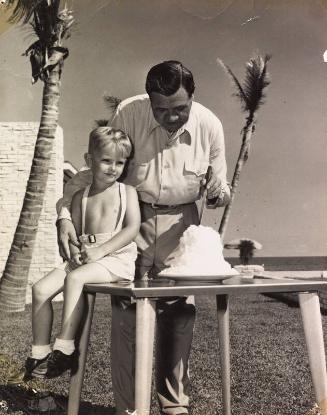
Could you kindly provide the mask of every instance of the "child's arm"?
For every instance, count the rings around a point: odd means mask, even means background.
[[[71,208],[70,207],[71,212],[72,222],[74,226],[77,236],[81,235],[81,226],[82,222],[81,213],[81,202],[84,190],[84,189],[75,193],[72,199]],[[70,245],[71,257],[76,264],[81,265],[82,265],[82,263],[80,257],[80,249],[74,245],[70,243]]]
[[[141,222],[141,218],[137,192],[132,186],[126,185],[126,195],[127,199],[126,206],[126,212],[122,230],[115,235],[112,239],[97,247],[88,249],[82,253],[83,263],[90,263],[122,248],[135,239],[139,231]]]

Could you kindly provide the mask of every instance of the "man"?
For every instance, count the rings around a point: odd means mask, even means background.
[[[146,95],[135,96],[120,103],[111,124],[127,133],[133,142],[134,154],[128,166],[125,182],[136,187],[141,207],[142,221],[140,232],[136,239],[138,253],[136,278],[154,277],[163,269],[169,266],[172,251],[176,248],[185,229],[192,224],[199,225],[199,217],[195,202],[200,198],[206,184],[208,202],[215,200],[213,207],[226,205],[229,200],[229,190],[226,180],[226,167],[223,131],[220,121],[212,112],[193,100],[195,86],[192,73],[178,61],[166,61],[151,68],[146,79]],[[188,364],[196,309],[189,298],[175,298],[157,301],[157,370],[156,383],[160,407],[163,414],[178,415],[189,413],[189,387]],[[117,415],[125,414],[134,408],[135,306],[128,297],[112,297],[112,344],[111,349],[113,385]],[[69,240],[76,243],[76,235],[67,215],[71,196],[76,189],[86,185],[90,179],[89,171],[77,174],[68,185],[61,207],[58,224],[58,236],[61,253],[64,258],[69,257]],[[206,175],[209,165],[212,170],[211,177],[206,180]]]

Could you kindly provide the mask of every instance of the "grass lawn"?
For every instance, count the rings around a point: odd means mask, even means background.
[[[231,344],[231,374],[232,410],[233,415],[309,415],[317,412],[311,410],[314,405],[314,397],[307,358],[304,337],[299,309],[289,307],[285,304],[264,296],[249,295],[245,296],[232,296],[230,304],[231,318],[230,326]],[[32,412],[30,404],[33,400],[33,388],[37,391],[50,391],[61,405],[67,393],[69,379],[68,375],[54,380],[31,382],[27,391],[22,387],[7,387],[6,382],[10,372],[22,364],[29,352],[31,337],[30,306],[27,306],[26,312],[1,316],[0,331],[0,415],[10,413],[16,415],[49,413],[39,410]],[[217,358],[218,354],[215,306],[215,299],[210,297],[197,297],[197,317],[190,366],[190,372],[192,384],[191,405],[193,415],[210,415],[222,413],[221,396],[220,366]],[[112,415],[114,406],[111,384],[109,360],[110,302],[108,297],[98,297],[96,304],[82,398],[80,415]],[[54,325],[57,332],[60,315],[61,303],[55,303],[56,316]],[[153,392],[151,415],[158,415],[159,411],[155,395]],[[325,338],[327,333],[327,316],[323,316],[323,323]],[[59,409],[50,414],[62,414],[66,411]],[[4,407],[9,402],[9,410]]]

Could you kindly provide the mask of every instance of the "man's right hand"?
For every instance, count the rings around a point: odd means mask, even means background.
[[[65,260],[69,260],[71,257],[70,247],[69,243],[79,248],[80,246],[73,223],[67,219],[61,219],[57,221],[57,237],[60,255]]]

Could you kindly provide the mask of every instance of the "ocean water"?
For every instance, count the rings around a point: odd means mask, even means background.
[[[250,264],[263,265],[266,271],[277,271],[292,270],[296,271],[315,270],[321,270],[319,271],[327,270],[327,256],[308,256],[274,257],[261,257],[257,256],[259,257],[254,257],[250,260]],[[227,257],[225,258],[232,266],[240,264],[240,261],[238,257]]]

